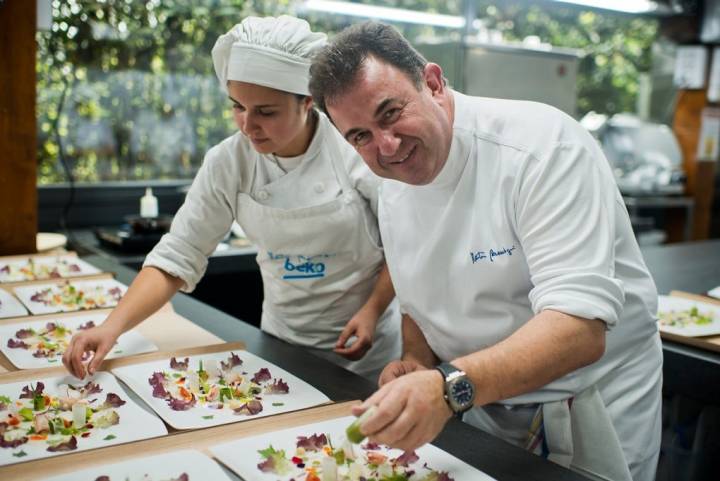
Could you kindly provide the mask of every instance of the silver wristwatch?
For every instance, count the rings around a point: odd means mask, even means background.
[[[444,362],[435,367],[442,373],[444,380],[444,398],[450,408],[456,416],[460,416],[465,412],[472,408],[475,395],[475,386],[464,371],[458,369],[450,363]]]

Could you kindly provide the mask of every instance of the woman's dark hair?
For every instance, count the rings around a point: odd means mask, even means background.
[[[371,56],[395,67],[407,75],[419,90],[422,84],[424,67],[427,63],[426,59],[410,45],[408,41],[393,27],[379,22],[369,21],[350,26],[342,31],[314,57],[310,70],[310,80],[309,89],[316,105],[327,113],[326,102],[344,93],[351,86],[367,57]]]

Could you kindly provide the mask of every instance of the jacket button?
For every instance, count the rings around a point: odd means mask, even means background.
[[[320,193],[324,192],[325,189],[323,183],[319,182],[314,185],[314,191],[319,194]]]
[[[267,191],[263,190],[257,194],[257,198],[260,200],[264,201],[268,199],[270,196],[270,195]]]

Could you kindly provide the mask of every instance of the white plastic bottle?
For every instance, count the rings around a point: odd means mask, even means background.
[[[141,198],[140,207],[140,216],[143,218],[154,218],[158,217],[158,202],[157,198],[153,195],[151,187],[146,187],[145,195]]]

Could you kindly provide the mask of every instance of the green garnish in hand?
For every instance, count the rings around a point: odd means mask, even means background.
[[[347,427],[346,432],[347,439],[351,442],[357,444],[362,442],[366,437],[360,430],[361,425],[368,419],[374,415],[376,411],[376,406],[372,406],[364,412],[352,423]]]

